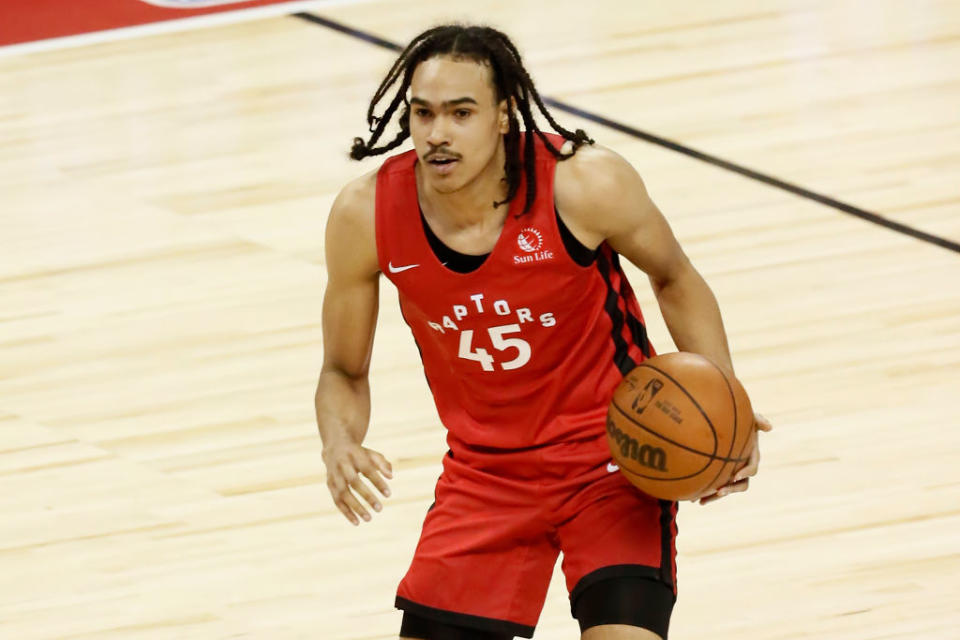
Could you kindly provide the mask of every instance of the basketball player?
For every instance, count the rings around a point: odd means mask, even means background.
[[[387,497],[391,466],[381,453],[363,447],[370,411],[368,371],[378,307],[378,282],[381,272],[398,287],[402,312],[414,335],[441,420],[447,429],[449,448],[411,565],[398,590],[395,606],[403,610],[400,638],[435,640],[495,640],[532,636],[560,550],[574,616],[585,640],[666,638],[676,594],[675,545],[677,505],[639,493],[613,466],[605,437],[605,415],[615,386],[636,364],[653,355],[635,296],[618,263],[621,254],[648,274],[665,321],[679,350],[701,353],[731,373],[733,369],[718,306],[709,287],[687,259],[634,169],[620,156],[593,143],[582,130],[567,131],[548,114],[512,42],[494,29],[451,25],[428,30],[410,42],[378,89],[368,110],[369,142],[356,138],[351,155],[356,159],[392,150],[410,136],[415,149],[387,159],[378,170],[347,184],[332,206],[326,233],[328,279],[323,308],[324,361],[315,399],[328,485],[338,509],[355,525],[371,518],[361,499],[379,512],[383,505],[365,480]],[[759,463],[757,450],[731,484],[702,499],[704,503],[746,488]],[[375,146],[396,114],[401,132],[388,144]],[[557,134],[542,133],[533,117],[535,105]],[[381,117],[373,110],[397,86]],[[757,415],[758,429],[770,425]]]

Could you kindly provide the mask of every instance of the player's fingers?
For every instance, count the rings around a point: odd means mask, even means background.
[[[368,450],[369,456],[380,472],[389,479],[393,479],[392,465],[383,455],[375,451]]]
[[[355,455],[355,466],[359,473],[368,478],[380,492],[385,496],[389,496],[389,489],[386,483],[380,475],[378,466],[373,458],[372,454],[377,453],[367,449],[362,449],[361,453]],[[350,484],[359,491],[363,496],[375,509],[380,510],[379,504],[375,496],[367,489],[366,485],[362,483],[362,488],[355,486],[354,481]]]
[[[346,496],[350,495],[350,491],[338,466],[328,468],[327,485],[336,506],[347,519],[354,525],[358,525],[359,521],[354,513],[347,504],[345,500]]]
[[[752,477],[756,474],[756,467],[752,470],[748,467],[742,470],[735,475],[733,479],[734,483],[743,481],[747,480]]]
[[[715,501],[720,498],[719,492],[716,492],[709,495],[699,498],[699,505],[705,505]]]
[[[335,469],[328,469],[326,479],[326,483],[331,494],[335,496],[340,493],[345,485],[341,476]]]
[[[343,480],[345,484],[338,497],[354,512],[358,514],[365,520],[370,521],[370,515],[355,496],[351,493],[351,488],[359,490],[358,486],[369,492],[359,478],[359,474],[352,461],[342,461],[339,466]]]
[[[386,482],[379,474],[383,474],[388,478],[392,479],[392,465],[382,455],[375,451],[367,450],[369,461],[373,467],[363,472],[367,477],[381,493],[386,497],[390,497],[390,490]]]
[[[352,486],[359,474],[355,463],[350,459],[340,461],[338,468],[343,482],[345,486]]]
[[[746,491],[749,486],[749,478],[748,478],[727,485],[721,488],[718,492],[719,498],[733,493]]]
[[[365,521],[370,521],[371,517],[368,511],[351,491],[347,490],[342,495],[342,500],[347,507],[353,512],[357,514]]]
[[[759,468],[760,457],[759,446],[755,443],[747,464],[733,476],[734,483],[756,475]]]
[[[344,517],[354,526],[359,526],[359,521],[355,515],[350,511],[348,507],[341,502],[335,502],[335,504]]]
[[[744,479],[744,480],[723,486],[714,493],[708,496],[702,497],[700,501],[701,506],[720,499],[732,493],[747,491],[749,484],[749,479]]]
[[[758,462],[752,462],[736,473],[733,477],[733,481],[734,483],[753,477],[758,471]]]
[[[691,499],[691,502],[698,502],[702,505],[707,503],[716,496],[716,491],[709,493],[700,495]]]
[[[358,476],[351,485],[351,488],[371,506],[377,512],[381,511],[382,507],[379,501],[374,494],[363,480],[361,476]]]
[[[356,516],[342,500],[335,500],[335,504],[344,516],[355,526],[359,526],[359,521]]]
[[[349,490],[342,467],[339,463],[332,463],[327,469],[327,474],[326,483],[335,503],[340,501],[344,492]]]
[[[753,476],[757,474],[758,468],[758,464],[749,464],[741,470],[734,475],[733,479],[734,483],[746,480]]]
[[[758,413],[755,413],[755,427],[759,430],[767,432],[772,430],[773,428],[772,424],[762,415]]]
[[[390,496],[390,490],[385,480],[381,476],[378,468],[371,467],[363,472],[364,476],[377,488],[383,496],[388,497]]]

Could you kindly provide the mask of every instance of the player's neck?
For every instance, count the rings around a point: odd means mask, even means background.
[[[419,202],[427,217],[442,217],[448,226],[455,228],[466,228],[482,225],[492,217],[500,218],[506,214],[506,206],[494,207],[492,203],[504,200],[507,193],[507,183],[504,171],[505,151],[502,143],[491,160],[480,174],[456,191],[446,193],[436,190],[418,173],[417,185]]]

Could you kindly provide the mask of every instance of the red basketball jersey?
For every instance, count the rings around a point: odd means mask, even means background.
[[[376,192],[376,237],[380,269],[398,288],[401,310],[419,349],[427,379],[454,454],[461,445],[477,448],[518,449],[601,436],[608,405],[617,384],[638,363],[652,355],[638,303],[613,250],[604,242],[593,264],[580,267],[567,252],[557,223],[553,185],[556,160],[538,139],[536,150],[537,197],[529,212],[522,214],[526,182],[522,182],[512,203],[496,246],[480,267],[470,273],[458,273],[443,266],[429,245],[421,219],[414,170],[418,158],[413,150],[388,159],[379,171]]]

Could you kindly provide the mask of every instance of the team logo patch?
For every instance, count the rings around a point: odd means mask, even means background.
[[[526,252],[531,253],[539,251],[543,244],[542,235],[538,230],[532,227],[523,228],[517,238],[517,243],[520,249]]]
[[[533,264],[551,260],[555,257],[551,250],[545,248],[542,234],[539,230],[533,227],[525,227],[519,233],[517,239],[517,244],[519,248],[523,253],[513,256],[513,260],[514,264]]]

